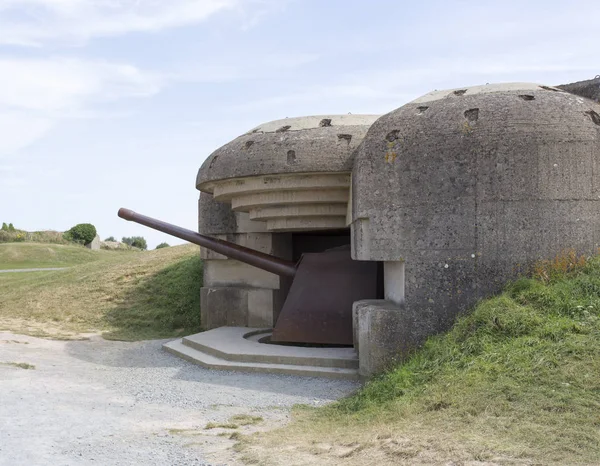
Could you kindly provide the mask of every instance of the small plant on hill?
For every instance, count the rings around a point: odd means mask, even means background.
[[[558,254],[554,259],[539,261],[534,264],[532,273],[533,277],[544,282],[548,282],[555,278],[563,276],[582,269],[588,261],[584,255],[578,255],[574,249],[567,249]]]
[[[1,230],[4,231],[8,231],[8,226],[4,221],[2,224]]]
[[[15,230],[15,228],[12,223],[9,223],[8,227],[8,231],[10,232],[14,232]]]
[[[78,224],[71,228],[71,229],[64,233],[64,238],[70,241],[82,244],[86,244],[91,243],[97,234],[95,226],[91,224]]]
[[[158,244],[155,249],[160,249],[168,247],[170,247],[170,245],[168,243],[164,242],[159,244]]]
[[[117,242],[115,238],[112,236],[107,237],[104,241],[109,242]]]
[[[124,237],[122,238],[122,242],[129,245],[130,246],[144,250],[148,249],[147,248],[147,243],[145,239],[145,238],[138,236],[134,236],[132,237]]]

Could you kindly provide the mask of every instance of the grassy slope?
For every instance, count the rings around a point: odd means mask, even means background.
[[[600,259],[596,258],[577,272],[555,277],[548,282],[525,279],[509,286],[504,294],[483,302],[469,315],[459,320],[449,333],[430,339],[424,348],[403,365],[373,380],[354,396],[322,409],[297,408],[295,421],[288,427],[239,444],[249,459],[266,464],[284,464],[283,457],[295,459],[294,464],[542,464],[600,464]]]
[[[199,289],[201,285],[202,271],[197,246],[180,246],[145,252],[107,252],[94,261],[72,267],[64,271],[5,274],[0,274],[0,329],[38,335],[70,336],[83,332],[104,331],[107,338],[133,340],[138,339],[168,337],[199,331]]]
[[[30,268],[59,267],[66,267],[89,262],[112,256],[117,253],[113,251],[102,250],[98,251],[92,251],[82,246],[72,245],[47,244],[33,243],[0,243],[0,270]]]

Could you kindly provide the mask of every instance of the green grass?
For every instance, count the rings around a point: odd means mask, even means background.
[[[164,267],[125,293],[118,305],[105,314],[106,321],[114,330],[104,334],[105,338],[110,339],[129,340],[133,334],[136,339],[145,339],[160,338],[165,336],[193,333],[199,331],[200,317],[200,289],[202,282],[202,263],[197,253]]]
[[[0,243],[28,242],[41,243],[68,244],[72,244],[64,238],[62,232],[52,231],[50,230],[29,232],[17,229],[13,231],[8,231],[0,230]]]
[[[235,423],[241,426],[253,425],[262,422],[264,419],[260,416],[254,416],[246,414],[239,414],[232,416],[229,420],[230,422]]]
[[[498,464],[598,464],[600,456],[600,257],[569,273],[556,274],[547,282],[524,278],[508,286],[504,294],[480,303],[472,313],[459,319],[449,333],[429,339],[425,346],[404,364],[370,381],[354,395],[322,409],[297,408],[295,422],[287,428],[265,435],[256,445],[245,448],[252,458],[276,465],[276,457],[266,452],[279,442],[293,447],[299,464],[309,464],[318,457],[321,464],[333,464],[344,456],[344,464],[442,464],[447,462],[489,461]]]
[[[27,363],[19,362],[0,362],[0,365],[10,366],[19,368],[27,370],[35,369],[35,365]]]
[[[218,423],[210,422],[208,423],[207,423],[204,429],[207,430],[218,428],[229,429],[235,429],[239,428],[239,425],[232,423]]]
[[[0,270],[32,268],[68,267],[99,260],[117,254],[124,254],[128,253],[124,251],[109,251],[103,250],[97,251],[93,251],[82,246],[72,245],[49,244],[33,243],[0,243]]]
[[[202,280],[202,266],[197,247],[188,245],[143,252],[88,251],[82,248],[83,252],[100,253],[96,260],[71,267],[63,271],[0,274],[0,329],[24,334],[65,338],[77,338],[81,333],[100,332],[108,339],[136,340],[154,338],[168,338],[200,331],[200,310],[199,297]]]

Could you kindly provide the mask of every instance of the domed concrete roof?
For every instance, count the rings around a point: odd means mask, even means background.
[[[407,308],[425,315],[438,315],[441,322],[450,322],[456,313],[467,308],[480,298],[494,292],[538,260],[554,258],[566,249],[574,249],[580,254],[593,254],[600,245],[600,105],[594,101],[548,86],[528,82],[468,87],[430,93],[383,116],[372,125],[356,154],[352,179],[353,258],[361,260],[402,261],[405,278],[402,290]]]
[[[347,114],[297,117],[274,121],[260,125],[213,152],[203,164],[198,173],[196,184],[199,191],[212,192],[212,182],[228,179],[272,174],[350,172],[352,168],[352,153],[359,145],[371,124],[377,119],[379,115],[357,115]]]
[[[218,149],[204,162],[197,175],[197,188],[203,192],[211,194],[215,201],[230,203],[233,211],[248,212],[250,220],[265,221],[267,231],[300,231],[343,228],[347,227],[350,180],[354,153],[370,126],[379,117],[375,115],[328,115],[291,118],[265,123]]]

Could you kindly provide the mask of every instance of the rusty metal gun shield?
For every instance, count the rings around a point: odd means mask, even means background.
[[[376,262],[352,261],[349,249],[336,249],[320,253],[307,253],[303,255],[298,265],[297,271],[288,295],[275,326],[272,337],[272,342],[295,342],[319,344],[346,345],[353,345],[352,312],[353,301],[377,298],[377,266]]]

